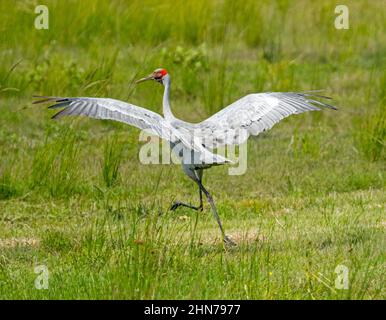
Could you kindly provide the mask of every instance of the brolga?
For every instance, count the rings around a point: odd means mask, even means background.
[[[131,125],[156,135],[168,141],[172,150],[180,159],[184,173],[197,184],[199,191],[199,205],[195,206],[178,201],[173,204],[170,209],[174,210],[182,206],[199,211],[203,211],[203,193],[211,207],[214,216],[219,226],[224,243],[228,245],[235,245],[232,239],[226,235],[212,196],[203,184],[203,170],[215,165],[221,165],[232,162],[223,156],[216,153],[212,150],[222,146],[240,145],[245,142],[249,136],[255,136],[269,129],[275,124],[292,114],[298,114],[309,111],[320,110],[322,106],[336,110],[335,107],[315,99],[330,98],[317,94],[318,91],[296,92],[273,92],[248,94],[200,123],[190,123],[176,118],[171,111],[169,97],[171,82],[170,74],[165,69],[159,68],[146,77],[139,79],[136,83],[152,80],[164,85],[163,103],[163,116],[147,109],[125,102],[108,98],[80,97],[56,97],[34,96],[41,99],[33,103],[54,102],[49,108],[63,108],[51,118],[55,119],[72,115],[83,115],[97,119],[106,119],[118,121]]]

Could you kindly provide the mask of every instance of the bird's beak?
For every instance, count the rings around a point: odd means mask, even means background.
[[[149,80],[154,80],[154,78],[153,74],[152,74],[148,76],[140,79],[135,82],[136,84]]]

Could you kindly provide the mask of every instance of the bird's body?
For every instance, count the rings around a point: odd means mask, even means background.
[[[172,150],[181,160],[183,171],[194,181],[198,184],[200,193],[200,205],[196,207],[178,201],[170,208],[174,210],[181,205],[198,210],[203,209],[202,192],[206,196],[221,230],[225,242],[229,244],[233,243],[225,234],[218,213],[211,196],[202,184],[203,170],[215,165],[223,165],[231,161],[220,155],[214,153],[210,150],[218,147],[230,145],[238,145],[246,141],[249,136],[258,134],[271,128],[275,123],[292,114],[296,114],[320,109],[320,107],[336,108],[313,98],[328,98],[311,92],[297,93],[281,93],[277,92],[250,94],[238,100],[202,122],[193,124],[176,118],[171,111],[169,99],[170,87],[170,77],[165,69],[157,69],[151,75],[138,81],[155,80],[164,85],[163,106],[163,117],[157,113],[122,101],[108,98],[90,98],[86,97],[70,98],[44,97],[35,103],[48,102],[57,102],[49,108],[64,108],[52,117],[56,119],[67,115],[85,115],[92,118],[101,119],[108,119],[123,122],[147,131],[169,141]]]

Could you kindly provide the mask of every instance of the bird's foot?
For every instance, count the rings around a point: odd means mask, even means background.
[[[233,247],[237,246],[237,243],[232,240],[229,236],[225,235],[224,236],[224,240],[223,238],[224,244],[228,247]]]
[[[182,202],[177,202],[179,201],[175,202],[170,208],[170,211],[174,211],[183,204],[180,203]]]
[[[176,201],[170,208],[171,211],[174,211],[181,206],[183,206],[194,210],[201,211],[203,210],[203,206],[202,205],[198,206],[198,207],[183,203],[179,201]]]

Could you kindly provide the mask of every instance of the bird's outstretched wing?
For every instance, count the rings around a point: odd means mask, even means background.
[[[66,116],[77,115],[82,115],[97,119],[103,119],[119,121],[136,127],[143,130],[146,130],[163,138],[167,138],[166,135],[170,133],[170,129],[163,117],[152,111],[136,106],[132,104],[117,100],[108,98],[68,97],[50,97],[34,96],[41,99],[35,102],[33,104],[47,102],[55,103],[49,107],[50,109],[63,108],[51,118],[56,119]]]
[[[160,115],[154,112],[144,108],[136,106],[132,104],[117,100],[108,98],[71,97],[55,97],[33,96],[36,98],[40,98],[40,100],[35,101],[34,104],[47,102],[55,103],[49,107],[50,109],[63,108],[51,118],[56,119],[65,116],[78,115],[82,115],[97,119],[102,119],[113,120],[125,123],[147,131],[152,134],[158,135],[161,138],[173,143],[180,143],[189,150],[195,151],[200,157],[198,160],[204,163],[225,163],[230,161],[226,158],[213,154],[201,145],[198,140],[191,136],[185,135],[174,127]]]
[[[332,99],[330,98],[316,94],[314,91],[299,93],[291,92],[285,93],[277,92],[250,94],[238,100],[202,122],[196,125],[205,141],[204,143],[206,147],[212,148],[224,145],[242,144],[251,135],[256,135],[271,128],[275,124],[292,114],[297,114],[309,111],[320,110],[320,107],[326,107],[336,110],[336,108],[326,103],[315,100],[315,98],[321,98]]]

